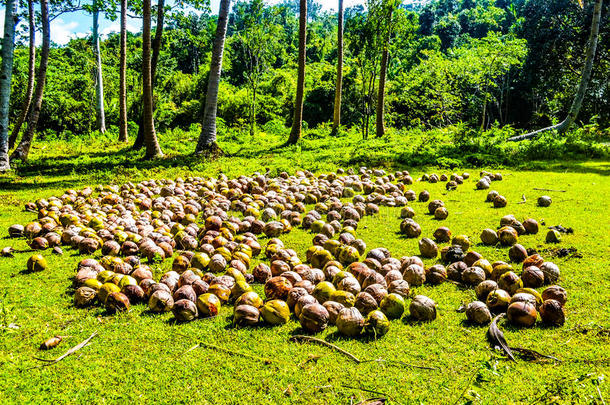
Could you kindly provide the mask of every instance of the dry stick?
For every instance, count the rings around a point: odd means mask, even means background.
[[[95,331],[93,334],[82,342],[68,350],[67,352],[60,356],[55,359],[46,359],[34,357],[37,360],[47,362],[47,363],[42,365],[30,368],[32,369],[49,366],[57,363],[76,352],[87,345],[97,334]]]
[[[305,335],[295,335],[290,338],[291,341],[306,341],[318,343],[328,347],[339,352],[348,357],[358,364],[362,363],[362,361],[354,355],[335,345],[318,338],[313,337]]]
[[[558,192],[566,192],[566,190],[558,190],[543,188],[533,188],[533,190],[543,191]]]
[[[270,359],[260,357],[256,356],[246,353],[234,351],[225,348],[201,342],[199,344],[189,350],[193,350],[198,347],[203,347],[205,348],[218,350],[226,353],[245,357],[261,361],[267,364],[271,364],[273,361]]]

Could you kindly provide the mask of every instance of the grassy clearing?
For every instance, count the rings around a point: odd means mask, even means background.
[[[287,342],[290,336],[301,331],[296,320],[278,328],[232,329],[229,322],[230,308],[224,308],[220,317],[174,325],[171,314],[151,315],[141,305],[125,315],[107,316],[101,308],[82,310],[72,307],[71,279],[80,256],[68,249],[62,258],[47,254],[50,270],[42,274],[23,274],[28,253],[21,253],[10,259],[0,258],[0,403],[71,402],[327,403],[347,403],[384,395],[397,403],[534,403],[599,403],[610,398],[610,387],[602,378],[610,373],[609,337],[581,329],[610,328],[608,315],[610,274],[607,270],[610,241],[607,211],[610,192],[610,162],[537,162],[534,167],[546,170],[501,170],[505,179],[491,186],[509,199],[507,208],[495,209],[485,202],[485,191],[474,191],[474,179],[450,193],[441,184],[415,183],[412,188],[417,192],[427,188],[433,197],[444,200],[451,215],[442,223],[456,234],[465,233],[476,242],[482,228],[498,226],[501,216],[512,213],[518,218],[529,217],[575,228],[575,234],[565,236],[560,246],[577,248],[583,258],[553,258],[563,272],[559,283],[568,290],[567,321],[565,327],[517,329],[502,325],[510,345],[528,348],[563,359],[559,365],[525,362],[509,363],[489,348],[485,338],[486,329],[464,325],[464,314],[455,312],[462,302],[473,300],[475,292],[447,284],[416,289],[439,303],[439,318],[428,325],[394,320],[389,334],[377,341],[351,340],[339,336],[333,326],[319,335],[363,359],[388,359],[438,369],[425,370],[374,362],[357,365],[345,357],[320,346]],[[175,157],[189,151],[193,143],[186,137],[167,137],[164,146],[170,157],[154,164],[137,162],[138,155],[116,147],[105,147],[103,138],[89,145],[59,142],[42,143],[48,158],[40,158],[42,150],[36,150],[32,162],[19,168],[17,172],[0,180],[0,245],[26,249],[24,241],[5,238],[8,225],[29,221],[33,215],[21,211],[24,202],[90,184],[198,174],[215,175],[221,171],[230,176],[268,169],[293,171],[302,167],[317,171],[333,170],[339,164],[382,163],[387,167],[410,168],[414,177],[423,171],[397,159],[398,140],[360,142],[354,137],[343,138],[336,147],[327,139],[308,139],[297,148],[275,149],[280,137],[260,134],[256,140],[242,145],[230,139],[221,146],[234,156],[211,163]],[[399,209],[383,208],[378,216],[364,218],[357,233],[370,247],[385,246],[396,256],[417,254],[416,241],[399,238]],[[41,363],[32,357],[54,358],[95,332],[99,333],[87,348],[53,366],[27,370]],[[297,228],[282,239],[303,256],[313,235]],[[441,224],[425,214],[425,204],[412,203],[425,237]],[[199,341],[272,360],[270,364],[247,357],[201,348],[186,352]],[[47,353],[40,353],[37,346],[48,337],[59,334],[69,336],[63,344]],[[553,205],[547,209],[534,206],[540,193],[534,187],[567,191],[545,193],[553,196]],[[474,246],[489,260],[507,260],[507,249]],[[543,233],[520,238],[524,246],[548,250]],[[477,177],[478,169],[460,167]],[[10,323],[19,325],[18,330],[6,327]],[[517,204],[525,194],[528,203]]]

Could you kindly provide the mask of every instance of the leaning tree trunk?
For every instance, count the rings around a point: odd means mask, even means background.
[[[205,152],[213,154],[220,151],[216,142],[216,119],[218,95],[221,73],[224,45],[225,42],[230,4],[230,0],[221,0],[220,5],[216,34],[213,49],[207,90],[202,129],[196,148],[195,153],[198,154]]]
[[[599,31],[603,0],[596,0],[594,8],[590,35],[587,49],[585,62],[579,86],[567,116],[563,121],[558,124],[525,134],[509,138],[508,141],[519,141],[534,138],[548,131],[555,130],[560,134],[566,131],[575,121],[579,112],[591,77],[596,51],[599,35]]]
[[[9,140],[9,149],[13,148],[16,142],[22,126],[27,116],[30,106],[34,89],[35,81],[35,71],[36,53],[35,36],[34,13],[34,5],[33,0],[28,0],[28,11],[29,33],[29,51],[28,74],[28,81],[25,98],[22,107],[21,112],[13,127]]]
[[[12,74],[14,55],[14,38],[16,21],[16,8],[17,4],[16,0],[7,0],[5,6],[4,34],[2,44],[2,60],[0,70],[0,172],[2,172],[10,170],[10,164],[8,154],[8,135],[10,98]]]
[[[99,28],[99,11],[96,4],[93,13],[93,40],[96,57],[96,106],[99,129],[101,133],[106,133],[104,102],[103,75],[102,71],[101,54],[99,36],[98,32]]]
[[[157,5],[157,22],[155,30],[155,36],[152,43],[152,50],[151,73],[152,86],[154,90],[156,79],[156,68],[158,62],[164,26],[164,14],[165,0],[158,0]],[[141,149],[144,145],[144,121],[143,113],[140,117],[140,123],[137,135],[132,148],[135,150]],[[154,99],[153,101],[153,113],[154,111]]]
[[[119,93],[119,102],[120,106],[119,117],[119,142],[127,142],[128,138],[127,123],[127,105],[126,82],[126,76],[127,36],[126,22],[127,4],[127,0],[121,0],[120,31],[120,61],[119,72],[120,76]]]
[[[40,4],[41,8],[42,36],[42,45],[40,61],[37,75],[33,109],[30,109],[28,118],[27,129],[17,147],[11,155],[11,159],[16,159],[24,161],[27,160],[34,137],[41,110],[46,79],[47,70],[50,46],[50,28],[48,8],[48,0],[41,0]]]
[[[289,138],[286,144],[296,144],[301,137],[302,124],[303,102],[304,98],[305,76],[306,50],[306,35],[307,13],[307,0],[300,0],[299,35],[298,73],[295,106],[292,126]]]
[[[157,138],[154,125],[153,112],[153,92],[152,83],[151,60],[151,39],[150,35],[151,27],[151,7],[150,0],[143,0],[143,35],[142,58],[143,94],[143,109],[144,131],[144,143],[146,148],[145,159],[150,159],[163,156]]]
[[[337,46],[338,59],[337,60],[337,73],[334,106],[332,133],[336,133],[340,127],[341,121],[341,109],[342,87],[343,65],[343,16],[344,12],[343,7],[343,0],[339,0],[338,5],[338,23]]]
[[[384,114],[385,100],[385,92],[389,55],[389,43],[391,31],[390,28],[391,20],[393,12],[390,10],[389,14],[387,31],[383,46],[381,62],[380,63],[380,71],[376,112],[376,137],[382,137],[385,133],[385,118]]]

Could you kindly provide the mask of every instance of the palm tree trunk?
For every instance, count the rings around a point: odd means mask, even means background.
[[[10,164],[8,154],[8,135],[10,98],[12,74],[14,55],[14,38],[16,21],[16,0],[7,0],[5,6],[4,34],[2,44],[2,60],[0,70],[0,172],[2,172],[10,170]]]
[[[343,19],[344,15],[343,4],[343,0],[339,0],[338,5],[338,23],[337,46],[338,57],[337,62],[337,73],[334,106],[332,133],[336,135],[341,123],[341,109],[342,87],[343,65]]]
[[[119,142],[127,142],[128,138],[127,123],[127,105],[126,82],[126,75],[127,37],[126,21],[127,5],[127,0],[121,0],[120,32],[120,71],[119,100],[120,104],[119,129]]]
[[[151,4],[150,0],[143,0],[143,35],[142,58],[143,94],[143,116],[144,144],[146,148],[145,159],[150,159],[163,156],[163,154],[158,143],[154,125],[153,112],[153,96],[151,68]]]
[[[104,101],[103,78],[99,37],[99,13],[98,6],[94,5],[95,8],[93,12],[93,38],[94,48],[96,56],[96,106],[99,129],[102,134],[106,132],[105,120]]]
[[[593,67],[599,35],[599,31],[603,0],[596,0],[594,8],[590,35],[588,43],[585,62],[580,82],[578,88],[567,116],[563,121],[558,124],[522,135],[509,138],[508,141],[519,141],[534,138],[547,131],[556,130],[560,134],[569,129],[576,119],[580,110],[590,79]]]
[[[380,71],[376,112],[376,137],[382,137],[385,133],[384,117],[385,109],[384,111],[385,103],[385,92],[389,55],[389,44],[391,29],[390,29],[393,10],[389,10],[388,23],[386,36],[384,39],[384,43],[382,52],[382,56],[380,64]]]
[[[158,0],[157,5],[157,22],[155,30],[155,36],[152,43],[152,56],[151,67],[152,87],[154,88],[156,81],[156,68],[158,62],[164,26],[164,14],[165,0]],[[137,135],[132,148],[135,150],[141,149],[144,145],[144,131],[143,114],[140,115],[140,123]],[[153,113],[154,111],[154,100],[153,102]]]
[[[221,0],[217,25],[210,68],[202,129],[196,148],[195,153],[199,154],[205,152],[218,152],[219,148],[216,142],[216,120],[218,95],[222,66],[223,53],[228,21],[228,17],[230,6],[230,0]]]
[[[33,109],[30,109],[28,119],[27,130],[24,134],[19,144],[11,155],[11,160],[16,159],[24,161],[27,160],[34,137],[40,115],[45,87],[50,45],[50,26],[48,8],[48,0],[40,0],[41,11],[42,33],[42,45],[40,61],[37,75]]]
[[[15,144],[22,126],[27,116],[30,106],[34,89],[35,81],[35,71],[36,53],[35,36],[34,13],[34,4],[32,0],[28,0],[28,11],[29,33],[29,51],[28,74],[28,83],[25,97],[20,114],[14,125],[10,136],[8,145],[9,149],[13,148]]]
[[[306,36],[307,14],[307,0],[299,0],[300,7],[299,28],[299,43],[298,66],[298,71],[296,95],[295,106],[292,126],[289,138],[286,144],[296,144],[301,137],[303,104],[304,98],[306,51]]]

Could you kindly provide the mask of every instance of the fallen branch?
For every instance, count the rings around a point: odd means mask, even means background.
[[[566,190],[559,190],[543,188],[533,188],[533,190],[541,191],[558,192],[566,192]]]
[[[295,335],[290,338],[290,341],[301,341],[314,342],[330,348],[348,357],[358,364],[363,362],[358,358],[352,354],[341,348],[333,344],[317,338],[305,335]]]
[[[552,360],[556,362],[561,362],[561,360],[555,357],[548,355],[543,354],[533,350],[519,347],[510,347],[510,350],[518,353],[522,356],[527,358],[529,360],[541,360],[543,359]]]
[[[55,359],[46,359],[34,357],[37,360],[42,361],[48,363],[38,366],[32,368],[38,368],[43,367],[50,366],[59,362],[65,358],[73,354],[87,345],[97,334],[95,331],[93,334],[83,341],[77,345],[73,347],[60,356]]]
[[[504,335],[497,325],[498,320],[504,317],[506,315],[503,313],[496,316],[492,321],[489,327],[488,332],[488,338],[493,347],[500,347],[506,354],[511,361],[516,361],[504,337]]]

